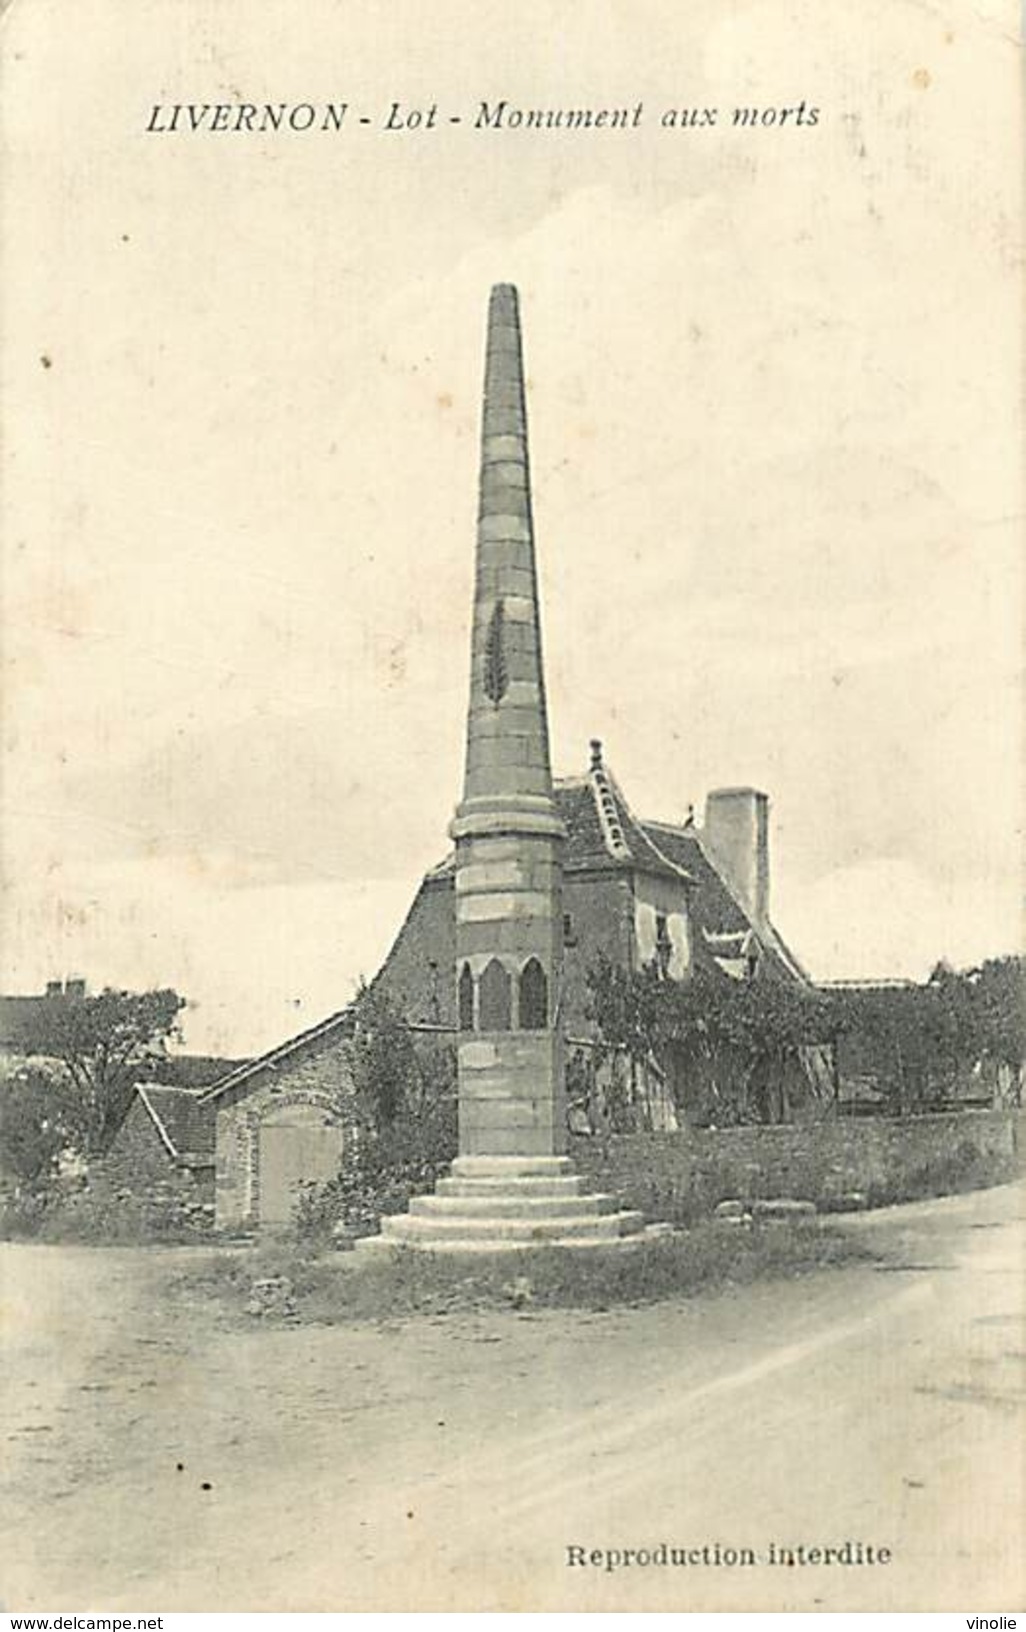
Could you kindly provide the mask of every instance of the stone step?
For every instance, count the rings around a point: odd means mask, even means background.
[[[652,1238],[650,1228],[618,1237],[603,1235],[582,1235],[547,1238],[543,1241],[522,1240],[498,1237],[481,1238],[470,1235],[428,1240],[412,1237],[405,1239],[380,1234],[361,1238],[355,1244],[359,1253],[386,1253],[404,1249],[428,1252],[438,1255],[465,1256],[524,1253],[535,1247],[554,1247],[575,1252],[593,1250],[618,1251],[631,1249],[647,1242]]]
[[[408,1214],[392,1215],[382,1219],[381,1238],[403,1244],[430,1246],[447,1241],[458,1244],[465,1241],[507,1241],[527,1245],[560,1242],[580,1237],[613,1241],[643,1230],[643,1215],[635,1212],[621,1212],[572,1218],[541,1216],[535,1218],[480,1216],[473,1217]]]
[[[454,1196],[486,1196],[508,1194],[514,1187],[518,1194],[540,1197],[572,1197],[584,1194],[584,1180],[579,1174],[562,1174],[554,1177],[522,1176],[501,1176],[474,1178],[451,1176],[440,1179],[436,1185],[436,1192],[441,1195]]]
[[[509,1189],[489,1194],[436,1193],[413,1197],[408,1205],[411,1216],[461,1217],[475,1220],[482,1217],[564,1219],[602,1216],[617,1212],[619,1204],[615,1197],[603,1194],[593,1195],[570,1194],[557,1196],[542,1194],[522,1194],[518,1186],[515,1191]]]
[[[453,1162],[451,1168],[452,1175],[458,1178],[479,1179],[519,1177],[553,1177],[572,1173],[570,1158],[566,1156],[459,1156]]]

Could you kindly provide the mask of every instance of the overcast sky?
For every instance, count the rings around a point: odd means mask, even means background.
[[[368,5],[78,0],[73,31],[57,0],[22,0],[7,11],[3,97],[9,180],[3,219],[5,482],[4,991],[32,991],[61,973],[131,987],[168,983],[189,996],[189,1045],[234,1055],[269,1046],[341,1005],[387,951],[424,869],[442,857],[462,770],[484,316],[491,282],[516,281],[521,291],[555,769],[581,773],[595,734],[636,813],[674,819],[716,785],[749,782],[771,793],[773,916],[815,976],[923,974],[942,955],[960,964],[1016,947],[1020,938],[1022,606],[1014,10],[1000,4],[808,3]],[[373,120],[333,134],[147,134],[153,103],[346,102]],[[474,131],[481,99],[524,107],[645,106],[639,131]],[[792,106],[819,106],[816,126],[731,130],[733,105]],[[378,128],[391,102],[440,110],[436,130],[394,134]],[[714,130],[661,129],[670,106],[723,109]]]

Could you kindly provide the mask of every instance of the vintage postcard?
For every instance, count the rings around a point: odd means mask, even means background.
[[[961,1611],[1002,1619],[1023,1608],[1024,1432],[1021,163],[1019,17],[1007,0],[562,0],[305,0],[9,0],[0,10],[4,702],[0,994],[0,1271],[4,1348],[1,1608],[16,1614],[399,1610]]]

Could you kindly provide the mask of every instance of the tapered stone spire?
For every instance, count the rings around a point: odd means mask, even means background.
[[[492,289],[488,317],[482,427],[471,675],[464,796],[456,816],[460,832],[488,830],[484,818],[533,813],[545,828],[558,829],[553,802],[533,529],[522,354],[517,292],[510,284]]]

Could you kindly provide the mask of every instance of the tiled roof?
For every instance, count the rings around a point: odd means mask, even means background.
[[[194,1090],[155,1084],[137,1084],[136,1091],[170,1154],[177,1158],[187,1156],[212,1162],[214,1158],[215,1114],[203,1102],[202,1096]]]
[[[754,936],[775,973],[803,981],[808,977],[773,925],[755,926],[704,851],[699,831],[691,823],[679,826],[660,822],[647,822],[643,825],[662,851],[690,875],[696,885],[691,900],[693,919],[696,927],[695,948],[696,959],[729,974],[741,973]]]
[[[715,935],[744,935],[751,927],[748,917],[735,899],[706,855],[694,826],[676,826],[662,823],[645,822],[646,829],[658,843],[661,850],[692,877],[695,887],[692,903],[695,917],[705,930]]]
[[[654,839],[634,816],[615,779],[604,766],[598,765],[587,777],[557,782],[555,788],[557,804],[569,834],[565,864],[568,871],[613,863],[679,879],[688,871]]]
[[[553,784],[557,808],[567,832],[564,869],[569,872],[611,867],[634,868],[679,879],[684,868],[646,830],[646,826],[635,818],[618,785],[607,770],[600,769],[585,777],[561,779]],[[445,879],[455,871],[455,854],[451,853],[425,875],[430,879]]]

